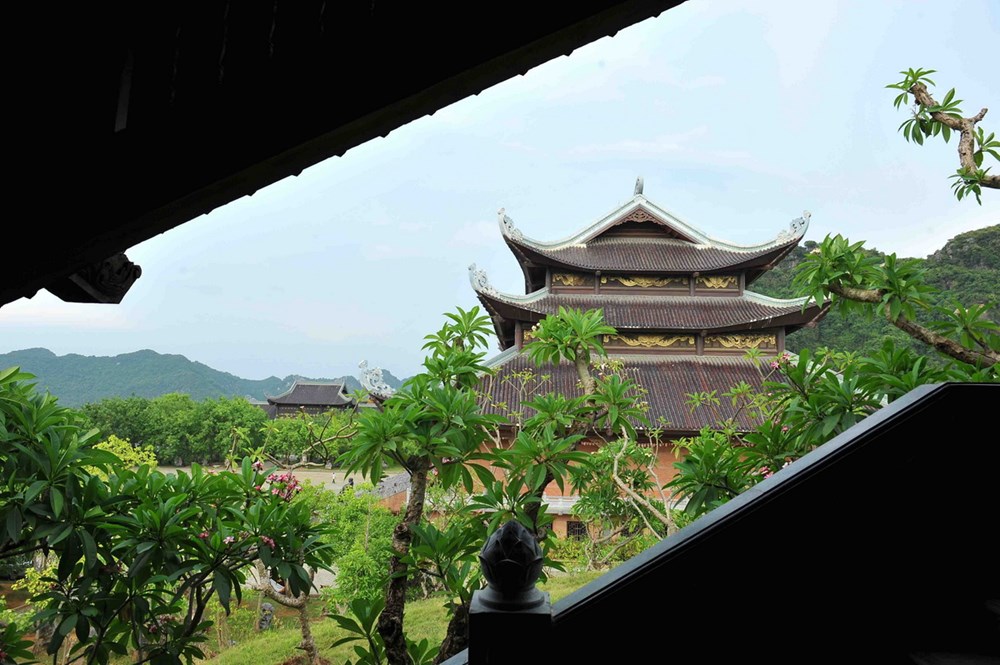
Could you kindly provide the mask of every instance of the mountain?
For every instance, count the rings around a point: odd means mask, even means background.
[[[348,392],[361,388],[358,378],[350,376],[327,379],[289,375],[284,378],[272,377],[261,380],[250,380],[213,369],[199,362],[192,361],[181,355],[161,354],[149,349],[108,357],[68,354],[60,357],[45,348],[33,348],[0,354],[0,369],[15,366],[35,375],[38,388],[57,396],[62,406],[77,407],[109,397],[123,397],[136,396],[150,398],[173,392],[188,394],[195,400],[224,397],[246,397],[263,401],[268,396],[278,395],[289,389],[295,380],[314,381],[344,381]],[[398,388],[402,381],[385,370],[382,377],[391,387]]]

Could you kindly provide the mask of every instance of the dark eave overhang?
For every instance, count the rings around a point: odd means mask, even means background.
[[[12,20],[24,42],[34,44],[30,57],[19,60],[9,91],[25,119],[9,156],[19,180],[11,190],[28,217],[16,222],[17,251],[8,252],[0,268],[0,306],[48,288],[100,302],[113,302],[118,296],[71,278],[147,240],[278,181],[547,62],[666,11],[683,0],[601,0],[597,2],[552,4],[513,0],[482,8],[486,17],[456,30],[456,7],[447,3],[373,3],[366,0],[284,3],[207,1],[195,3],[113,1],[99,4],[36,5]]]

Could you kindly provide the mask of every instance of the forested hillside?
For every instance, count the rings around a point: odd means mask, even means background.
[[[88,356],[73,354],[58,356],[47,349],[37,348],[0,354],[0,369],[15,366],[36,376],[39,388],[57,396],[61,405],[76,407],[108,397],[139,397],[152,398],[169,393],[183,393],[198,401],[208,398],[230,397],[247,397],[260,400],[283,393],[290,388],[295,380],[344,380],[348,392],[361,388],[355,376],[336,377],[329,379],[290,375],[283,378],[271,377],[261,380],[244,379],[190,360],[181,355],[161,354],[149,349],[110,357]],[[397,388],[401,381],[386,370],[383,377],[389,385]]]
[[[1000,224],[954,236],[942,249],[925,258],[918,259],[926,270],[927,282],[940,291],[934,302],[958,301],[966,305],[983,304],[990,306],[989,317],[1000,324]],[[885,339],[893,339],[900,344],[922,349],[927,349],[881,318],[870,318],[860,315],[847,316],[835,311],[829,314],[814,328],[801,329],[788,337],[787,346],[792,351],[823,346],[839,350],[869,354],[875,352]],[[799,297],[791,284],[796,267],[818,244],[808,240],[773,269],[751,285],[751,290],[775,297]],[[868,248],[873,255],[884,255],[875,248]]]

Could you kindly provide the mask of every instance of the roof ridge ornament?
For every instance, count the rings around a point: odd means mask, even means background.
[[[475,291],[497,296],[497,290],[491,285],[484,269],[477,269],[476,264],[472,263],[468,268],[469,272],[470,283]]]
[[[782,230],[778,235],[778,241],[786,241],[794,238],[803,236],[808,227],[811,216],[811,212],[805,210],[801,217],[792,220],[788,230]]]
[[[378,367],[373,367],[369,368],[366,360],[362,360],[358,365],[361,370],[360,381],[363,389],[377,398],[384,400],[392,396],[396,391],[384,381],[383,376],[382,369]]]
[[[502,234],[514,240],[519,241],[523,238],[523,234],[515,226],[512,220],[505,212],[505,208],[500,208],[498,211],[498,219],[501,229]]]
[[[643,188],[644,182],[642,176],[638,176],[636,181],[634,191],[634,196],[643,196]]]

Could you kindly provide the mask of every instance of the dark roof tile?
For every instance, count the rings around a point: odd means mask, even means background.
[[[790,247],[796,244],[796,238],[783,245],[759,247],[753,251],[737,251],[665,237],[598,237],[586,243],[550,249],[537,246],[524,246],[525,251],[552,262],[585,270],[622,271],[637,273],[660,273],[664,274],[719,271],[730,270],[767,263],[787,252]]]
[[[480,293],[480,297],[493,301],[491,309],[495,310],[498,303],[506,304],[509,308],[536,315],[524,315],[522,320],[537,320],[544,316],[557,313],[560,306],[572,309],[603,309],[605,323],[621,330],[702,330],[727,329],[736,327],[757,328],[771,325],[796,327],[814,319],[820,312],[820,307],[814,304],[803,311],[803,300],[777,300],[759,296],[724,297],[621,295],[546,294],[535,299],[496,293]]]
[[[729,418],[737,414],[728,400],[723,399],[718,407],[719,415],[708,409],[691,409],[686,403],[688,394],[717,390],[719,395],[741,382],[745,382],[755,389],[761,389],[768,366],[759,367],[752,361],[743,357],[713,356],[686,356],[680,357],[641,355],[618,356],[624,363],[624,374],[649,391],[645,398],[649,404],[648,418],[654,428],[661,417],[668,423],[662,427],[667,430],[695,433],[705,426],[715,425],[718,417]],[[513,374],[531,369],[537,378],[548,374],[550,379],[541,386],[542,391],[573,395],[581,395],[574,366],[568,363],[538,367],[522,353],[504,353],[495,376],[484,378],[481,387],[485,412],[508,415],[521,409],[521,383]],[[743,416],[739,424],[748,431],[753,424]]]
[[[273,404],[285,404],[309,406],[345,406],[353,403],[352,399],[346,394],[344,384],[337,383],[296,382],[289,390],[282,394],[274,397],[268,397],[268,403]]]

